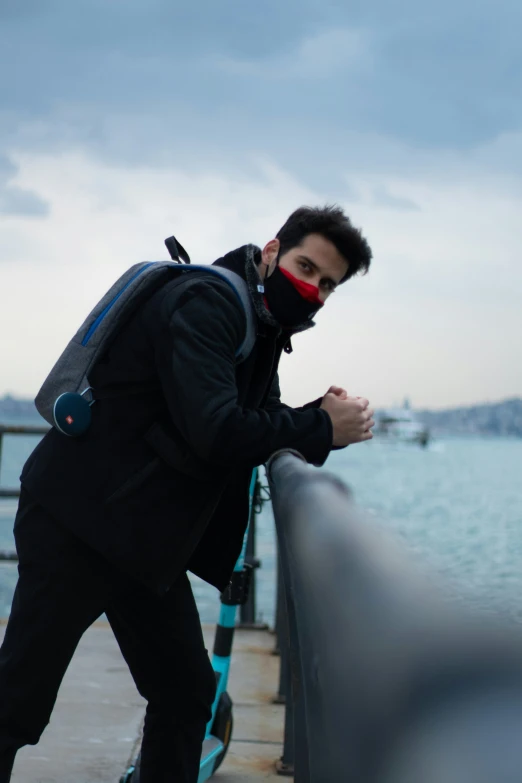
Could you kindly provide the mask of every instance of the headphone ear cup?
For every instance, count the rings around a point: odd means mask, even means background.
[[[55,402],[53,410],[53,418],[55,426],[62,434],[73,437],[77,437],[84,434],[89,428],[92,419],[91,406],[84,396],[77,393],[66,392],[60,395]]]

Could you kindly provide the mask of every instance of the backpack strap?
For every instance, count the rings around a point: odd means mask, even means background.
[[[245,338],[236,353],[236,357],[239,363],[245,360],[253,349],[256,337],[256,321],[248,288],[244,280],[236,273],[224,267],[192,265],[190,257],[187,252],[175,237],[171,236],[165,240],[165,244],[173,261],[179,264],[184,263],[191,266],[191,269],[201,269],[221,276],[232,286],[244,310],[247,324]]]
[[[183,270],[183,274],[192,271],[205,271],[225,279],[233,289],[243,308],[246,319],[246,329],[244,338],[235,355],[238,364],[247,359],[253,349],[256,338],[256,319],[247,285],[243,279],[236,273],[225,268],[205,265],[191,265],[189,270]],[[108,388],[101,391],[95,390],[93,395],[96,400],[117,398],[145,394],[157,391],[161,387],[157,385],[128,385],[124,390]]]
[[[97,304],[63,351],[38,392],[35,402],[38,411],[50,424],[54,424],[53,413],[56,401],[63,394],[81,395],[90,384],[88,378],[91,369],[107,347],[117,330],[135,310],[137,306],[175,274],[183,276],[192,271],[201,271],[221,277],[232,287],[245,314],[246,331],[243,340],[235,354],[237,363],[244,361],[252,351],[255,342],[257,320],[246,282],[236,273],[221,267],[204,265],[197,267],[191,264],[187,253],[172,237],[171,253],[187,260],[187,264],[167,262],[146,262],[135,265],[125,272]]]
[[[191,264],[190,256],[187,252],[175,237],[171,236],[165,240],[165,244],[172,260],[181,265],[182,261],[186,264]]]
[[[214,273],[223,278],[230,284],[239,300],[246,317],[246,331],[243,341],[236,352],[236,358],[239,364],[248,357],[254,346],[256,339],[256,317],[254,313],[251,297],[246,282],[236,273],[224,267],[213,266],[192,266],[192,269],[202,269],[208,272]]]

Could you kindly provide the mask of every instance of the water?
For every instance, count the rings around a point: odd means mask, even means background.
[[[502,438],[447,438],[424,450],[415,447],[391,445],[375,441],[333,453],[325,467],[350,485],[359,503],[404,538],[414,557],[423,559],[443,575],[460,592],[487,607],[504,611],[522,621],[522,440]],[[271,510],[267,505],[258,521],[257,555],[262,561],[262,568],[258,572],[258,618],[272,624],[274,615],[275,537]],[[21,466],[39,438],[5,436],[0,486],[16,486]],[[217,591],[194,577],[192,582],[203,622],[215,622],[219,609]],[[0,564],[0,617],[8,615],[16,578],[16,565]],[[0,549],[12,550],[12,525],[16,507],[16,501],[0,500]]]
[[[334,455],[330,468],[350,485],[358,502],[403,537],[413,556],[424,561],[442,575],[457,592],[483,606],[504,611],[522,620],[522,439],[469,437],[444,439],[427,450],[373,443],[349,448]]]

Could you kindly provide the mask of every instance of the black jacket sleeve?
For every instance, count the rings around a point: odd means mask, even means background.
[[[293,410],[299,412],[305,411],[314,408],[320,408],[323,398],[321,397],[302,406],[297,408],[292,408],[281,401],[280,397],[281,395],[278,374],[276,373],[269,396],[266,407],[266,409],[273,412],[284,409],[289,410]],[[331,445],[331,450],[336,451],[347,448],[347,446],[335,446]]]
[[[300,407],[292,408],[281,401],[281,395],[278,375],[276,372],[272,385],[266,407],[267,410],[275,411],[284,409],[302,412],[314,408],[320,408],[323,398],[321,397]]]
[[[272,453],[283,448],[296,448],[310,463],[323,465],[332,447],[332,424],[327,412],[314,408],[303,412],[282,406],[276,410],[261,409],[247,410],[238,405],[235,372],[235,353],[244,336],[245,317],[232,290],[226,282],[200,279],[190,285],[181,299],[174,289],[163,301],[159,316],[163,324],[163,337],[155,346],[157,367],[173,424],[188,445],[199,458],[221,467],[231,467],[239,464],[255,466],[266,462]]]

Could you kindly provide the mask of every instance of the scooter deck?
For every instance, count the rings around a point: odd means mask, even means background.
[[[223,751],[223,743],[218,739],[214,737],[207,737],[204,741],[202,749],[200,772],[198,780],[198,783],[204,783],[212,776],[217,759]]]
[[[209,737],[204,740],[202,751],[202,760],[206,758],[213,753],[218,749],[222,749],[223,745],[219,739],[213,737]]]

